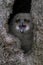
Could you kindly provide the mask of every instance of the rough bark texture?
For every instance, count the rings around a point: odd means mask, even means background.
[[[34,25],[34,36],[35,38],[34,37],[35,42],[34,47],[34,64],[37,65],[43,65],[43,0],[32,0],[32,9],[31,10],[33,19]]]
[[[9,17],[10,13],[12,13],[12,7],[14,0],[0,0],[0,65],[43,65],[43,0],[32,0],[32,4],[31,11],[32,16],[34,25],[34,44],[33,48],[34,46],[33,51],[30,55],[27,54],[26,56],[20,48],[20,40],[18,38],[14,37],[11,35],[7,33],[8,29],[7,21]]]

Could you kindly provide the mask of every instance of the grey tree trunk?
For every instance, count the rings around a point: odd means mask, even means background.
[[[34,25],[34,35],[35,39],[34,50],[34,64],[37,65],[43,65],[43,0],[32,0],[32,9],[31,10],[33,19]]]
[[[33,52],[28,56],[27,54],[26,58],[22,50],[20,50],[20,40],[19,39],[14,37],[11,35],[7,33],[8,29],[7,21],[8,21],[9,16],[12,12],[12,6],[14,2],[14,0],[0,0],[0,65],[43,65],[43,0],[32,0],[31,9],[31,13],[34,25],[34,31],[33,29],[34,33],[34,39]],[[13,51],[12,49],[13,47]],[[17,45],[16,46],[16,44],[17,44]]]

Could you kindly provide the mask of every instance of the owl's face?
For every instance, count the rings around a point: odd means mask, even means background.
[[[13,20],[13,24],[12,24],[14,29],[15,26],[16,31],[22,33],[24,33],[30,30],[32,26],[31,25],[31,18],[29,14],[27,13],[20,13],[16,15]]]

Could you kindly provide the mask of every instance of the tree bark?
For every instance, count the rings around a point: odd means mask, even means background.
[[[43,0],[32,0],[32,4],[31,11],[34,24],[34,41],[35,39],[34,48],[34,65],[43,65]]]
[[[32,3],[31,3],[31,15],[32,15],[32,18],[33,20],[32,20],[34,24],[34,29],[33,32],[34,32],[34,45],[33,45],[33,53],[29,57],[27,56],[27,57],[24,57],[23,51],[19,49],[18,48],[20,48],[20,46],[19,46],[20,44],[19,43],[21,42],[18,40],[18,38],[14,38],[13,36],[7,33],[8,29],[7,21],[8,21],[9,15],[12,13],[12,6],[14,4],[14,0],[0,0],[0,65],[2,64],[2,65],[7,65],[8,64],[9,65],[10,64],[11,65],[12,64],[13,65],[14,62],[14,65],[19,65],[20,64],[20,65],[43,65],[43,0],[32,0]],[[15,43],[16,42],[18,44],[16,49],[14,49],[14,51],[12,52],[11,47],[10,47],[10,49],[9,49],[9,45],[6,45],[7,43],[9,44],[14,42]],[[13,54],[11,56],[13,56],[11,58],[7,56],[9,55],[9,51],[10,51],[11,54]],[[10,60],[13,57],[13,59],[11,60],[11,62],[10,61],[8,61],[8,59]],[[6,50],[4,51],[4,49],[7,46]],[[12,63],[12,60],[14,59],[13,63]],[[11,45],[12,47],[16,45],[14,45],[12,46],[12,44]],[[22,60],[21,60],[21,57],[22,57]],[[28,60],[25,60],[25,58]],[[5,56],[2,55],[4,54]],[[13,41],[12,39],[14,39]],[[6,59],[8,57],[8,59]],[[5,47],[4,44],[5,44]],[[19,54],[18,54],[19,51]],[[10,50],[8,51],[8,50]],[[4,52],[6,52],[4,53]],[[13,52],[15,52],[13,53]],[[15,54],[15,53],[17,53]],[[19,56],[19,55],[21,55]],[[31,59],[29,60],[29,59]],[[5,44],[6,43],[6,44]],[[23,60],[23,61],[22,61]],[[30,62],[31,61],[31,62]]]

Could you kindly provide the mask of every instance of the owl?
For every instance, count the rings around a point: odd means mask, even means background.
[[[19,13],[15,15],[11,21],[9,25],[9,29],[10,33],[19,38],[21,42],[21,49],[25,50],[23,51],[25,52],[29,52],[31,50],[33,43],[33,24],[31,15],[28,13]]]

